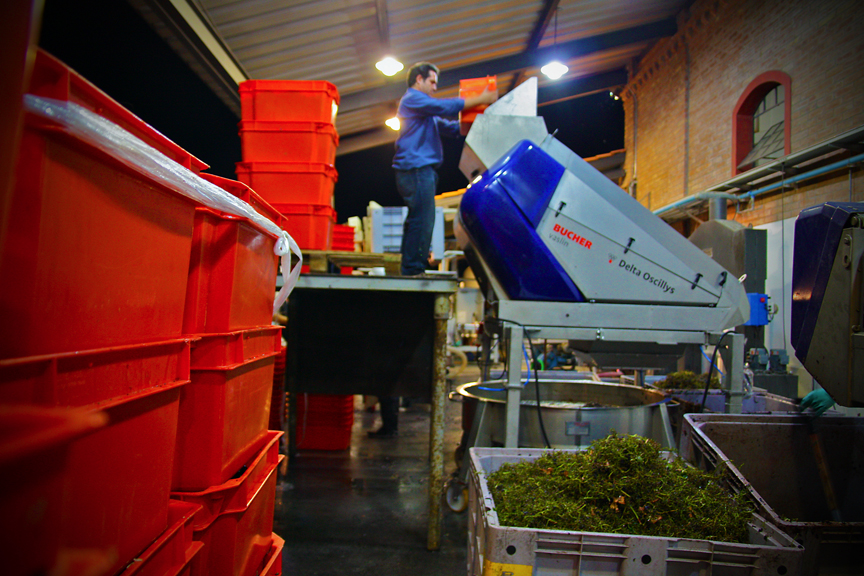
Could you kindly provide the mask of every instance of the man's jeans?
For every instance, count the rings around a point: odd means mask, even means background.
[[[438,182],[438,175],[434,167],[428,166],[406,171],[396,170],[396,179],[397,189],[408,207],[408,214],[404,223],[401,247],[401,275],[416,275],[425,271],[429,256],[435,219],[435,207],[434,198]]]

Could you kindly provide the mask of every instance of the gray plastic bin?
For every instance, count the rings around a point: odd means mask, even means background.
[[[816,420],[814,429],[819,437],[843,522],[833,522],[831,518],[805,416],[788,415],[687,414],[681,437],[681,456],[704,470],[711,470],[725,463],[732,472],[730,483],[733,489],[747,491],[765,517],[804,546],[804,574],[864,574],[864,418],[825,416]]]
[[[701,540],[632,535],[505,527],[499,524],[494,502],[488,488],[487,475],[495,471],[503,464],[535,460],[548,451],[544,449],[470,448],[471,472],[469,481],[468,556],[468,576],[565,576],[657,575],[686,576],[801,575],[802,547],[759,515],[754,514],[750,526],[750,544],[741,544]]]

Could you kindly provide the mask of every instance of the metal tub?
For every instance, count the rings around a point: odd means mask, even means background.
[[[595,440],[608,436],[613,430],[620,434],[634,434],[654,439],[664,445],[668,445],[660,410],[670,400],[660,391],[636,386],[606,383],[589,380],[562,380],[545,378],[539,380],[540,411],[547,436],[553,448],[575,448],[586,446]],[[506,429],[506,382],[502,380],[467,383],[458,388],[458,393],[467,398],[479,401],[483,411],[483,425],[475,445],[504,445]],[[538,417],[536,396],[537,386],[533,379],[522,388],[519,422],[519,445],[523,447],[545,447]]]

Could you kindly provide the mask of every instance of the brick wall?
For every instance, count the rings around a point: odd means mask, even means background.
[[[731,178],[732,116],[735,105],[750,82],[765,71],[780,70],[792,77],[791,111],[792,153],[864,124],[864,16],[860,3],[854,0],[696,0],[688,13],[679,16],[679,33],[656,44],[632,72],[630,82],[622,93],[626,117],[625,142],[627,150],[625,188],[630,186],[636,161],[637,179],[636,199],[653,210]],[[847,170],[781,195],[777,192],[757,198],[753,206],[739,213],[731,207],[729,217],[755,225],[793,216],[802,208],[828,200],[849,200],[849,175]],[[864,202],[864,176],[860,167],[852,174],[852,200]]]

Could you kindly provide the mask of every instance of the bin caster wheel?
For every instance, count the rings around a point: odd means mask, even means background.
[[[445,484],[445,500],[448,507],[451,511],[458,513],[464,512],[468,504],[468,493],[467,486],[456,478],[452,478]]]

